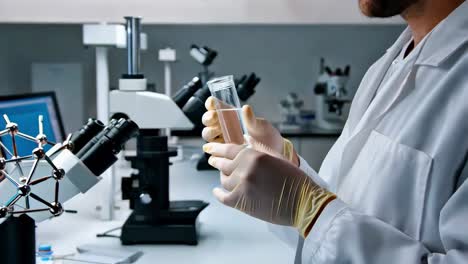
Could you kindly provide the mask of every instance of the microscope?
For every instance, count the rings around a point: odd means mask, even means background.
[[[205,46],[203,48],[196,45],[192,45],[190,49],[190,54],[197,62],[203,66],[203,71],[201,72],[188,83],[181,88],[172,98],[177,105],[181,108],[184,113],[194,125],[194,128],[191,132],[191,134],[201,135],[204,126],[202,123],[202,116],[206,111],[205,102],[211,94],[206,83],[214,76],[213,72],[209,70],[209,66],[211,65],[218,54],[217,51]],[[255,89],[261,79],[254,73],[249,74],[251,75],[244,75],[234,81],[235,82],[238,94],[241,101],[246,101],[255,93]],[[197,163],[197,170],[211,170],[215,169],[209,165],[207,161],[209,156],[205,153]]]
[[[197,245],[196,221],[199,214],[209,204],[200,200],[174,201],[169,200],[169,158],[177,155],[176,149],[168,148],[168,140],[166,136],[161,136],[161,129],[191,129],[195,126],[201,133],[201,118],[205,111],[204,102],[209,97],[210,93],[206,83],[213,75],[208,68],[217,56],[217,52],[207,47],[201,48],[193,44],[191,48],[191,55],[202,65],[204,70],[195,77],[172,98],[162,94],[144,91],[146,81],[139,71],[139,48],[138,41],[141,24],[139,18],[127,18],[127,40],[127,55],[128,62],[127,73],[123,75],[119,82],[119,90],[110,91],[110,112],[115,113],[124,113],[140,125],[140,133],[137,139],[137,151],[136,156],[127,158],[137,172],[127,177],[122,179],[122,198],[130,201],[130,207],[133,211],[122,227],[121,242],[126,245],[137,244],[180,244]],[[255,74],[241,78],[239,86],[243,98],[246,99],[254,93],[254,89],[260,80]]]
[[[348,94],[346,87],[350,73],[350,65],[346,66],[344,69],[338,68],[334,70],[327,66],[325,66],[325,60],[322,58],[320,62],[320,75],[314,90],[316,101],[315,105],[316,107],[316,123],[318,127],[329,130],[340,130],[344,127],[345,121],[343,117],[343,108],[346,104],[351,103],[351,99],[347,96]]]
[[[4,115],[7,126],[0,134],[2,138],[10,137],[12,142],[12,152],[2,145],[9,158],[0,158],[0,197],[2,202],[6,201],[0,208],[0,218],[5,219],[0,224],[0,255],[4,264],[34,264],[36,259],[35,248],[35,223],[53,217],[58,217],[65,212],[63,203],[80,193],[84,193],[99,182],[101,174],[116,162],[118,154],[129,139],[137,135],[138,127],[134,122],[128,119],[113,119],[106,127],[98,120],[90,119],[84,127],[75,133],[69,135],[65,142],[56,144],[47,140],[47,136],[43,133],[42,116],[39,116],[39,134],[35,137],[21,133],[20,125],[9,120],[8,116]],[[37,145],[28,156],[19,156],[17,151],[18,137],[37,143]],[[54,145],[46,153],[44,149],[45,145]]]
[[[301,129],[301,114],[302,108],[304,104],[304,101],[300,99],[296,93],[291,92],[287,95],[286,99],[281,100],[279,105],[280,107],[281,118],[282,122],[278,125],[280,129]]]
[[[204,126],[202,123],[202,117],[206,110],[205,106],[205,102],[211,94],[207,85],[204,85],[203,88],[199,89],[189,98],[185,104],[182,109],[184,113],[190,120],[195,126],[195,130],[198,135],[201,135],[202,130]],[[249,99],[255,92],[255,88],[261,80],[255,73],[251,73],[249,76],[245,75],[240,78],[236,80],[236,87],[240,100],[245,101]],[[197,163],[197,170],[213,170],[214,168],[208,164],[209,155],[205,153],[200,159]],[[182,96],[178,96],[178,94],[175,95],[179,97],[174,97],[174,99],[182,98]],[[194,83],[195,78],[188,84]]]
[[[166,128],[177,129],[192,129],[193,125],[180,108],[171,98],[163,94],[145,91],[146,87],[146,78],[139,72],[140,56],[140,42],[141,19],[136,17],[126,17],[127,55],[128,66],[127,71],[119,81],[119,90],[110,91],[110,113],[122,113],[138,123],[140,127],[140,132],[137,138],[137,147],[136,156],[125,157],[131,162],[132,167],[136,172],[122,179],[122,199],[130,201],[130,207],[133,211],[122,227],[121,238],[121,243],[125,245],[138,244],[152,244],[167,243],[197,245],[196,220],[199,214],[209,203],[197,200],[185,201],[169,201],[169,158],[177,154],[176,150],[168,147],[168,136],[162,136],[161,130]]]
[[[217,56],[218,52],[208,47],[199,47],[198,45],[192,44],[190,48],[190,56],[203,67],[203,70],[196,75],[192,80],[181,88],[172,98],[184,113],[194,125],[192,132],[192,134],[200,135],[204,125],[201,122],[201,118],[206,109],[204,106],[205,100],[210,96],[210,92],[206,84],[210,79],[214,77],[215,73],[210,70],[209,68],[213,63]]]
[[[211,66],[218,54],[218,52],[206,46],[202,47],[192,44],[190,50],[190,54],[194,60],[203,66],[203,71],[199,72],[194,78],[180,89],[177,92],[172,98],[177,105],[181,108],[184,113],[194,125],[193,134],[201,135],[201,132],[204,126],[201,121],[203,115],[206,111],[204,104],[206,100],[211,94],[206,84],[210,79],[214,77],[214,72],[209,70],[209,66]],[[249,74],[251,75],[244,75],[235,80],[238,94],[241,101],[246,101],[255,93],[255,89],[261,79],[254,73]]]
[[[203,66],[203,71],[198,74],[198,76],[203,84],[204,86],[213,76],[214,78],[214,72],[209,71],[209,67],[217,56],[218,55],[217,51],[214,50],[205,46],[204,47],[200,47],[194,44],[192,44],[190,50],[190,54],[195,61],[196,61]]]

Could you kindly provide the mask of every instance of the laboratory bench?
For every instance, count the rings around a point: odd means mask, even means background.
[[[263,222],[248,216],[238,211],[224,206],[215,200],[212,194],[212,189],[219,184],[219,173],[215,171],[206,171],[200,172],[195,170],[195,158],[180,162],[175,162],[170,168],[170,194],[171,200],[198,199],[211,203],[199,216],[199,242],[197,246],[181,245],[148,245],[122,246],[118,238],[97,238],[96,234],[121,226],[130,213],[127,201],[118,201],[115,220],[111,221],[98,220],[98,213],[96,209],[96,202],[102,195],[97,186],[84,195],[80,195],[65,204],[66,209],[77,210],[78,214],[65,214],[61,216],[38,224],[37,233],[37,244],[51,244],[56,255],[62,255],[75,252],[77,245],[90,244],[115,250],[128,249],[145,253],[136,263],[140,264],[179,263],[203,264],[258,263],[293,263],[294,255],[294,250],[282,242],[267,230],[267,225]],[[128,168],[120,167],[117,170],[118,177],[129,175],[132,171]]]

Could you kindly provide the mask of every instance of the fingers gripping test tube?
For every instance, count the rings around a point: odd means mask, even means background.
[[[215,105],[220,125],[225,142],[242,145],[248,144],[248,133],[243,119],[241,106],[235,85],[233,75],[213,79],[207,83],[208,86],[212,95],[215,99]]]

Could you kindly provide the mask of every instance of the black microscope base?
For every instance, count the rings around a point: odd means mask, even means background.
[[[175,201],[170,203],[170,209],[161,211],[156,220],[144,220],[145,216],[133,212],[127,220],[122,228],[121,241],[122,245],[147,244],[178,244],[197,245],[198,241],[197,237],[196,222],[198,215],[208,204],[202,201]]]

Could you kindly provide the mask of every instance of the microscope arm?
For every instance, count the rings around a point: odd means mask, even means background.
[[[110,113],[124,113],[137,123],[138,123],[141,129],[162,129],[166,128],[183,129],[193,129],[193,124],[171,98],[163,94],[144,91],[129,91],[115,90],[110,92]]]

